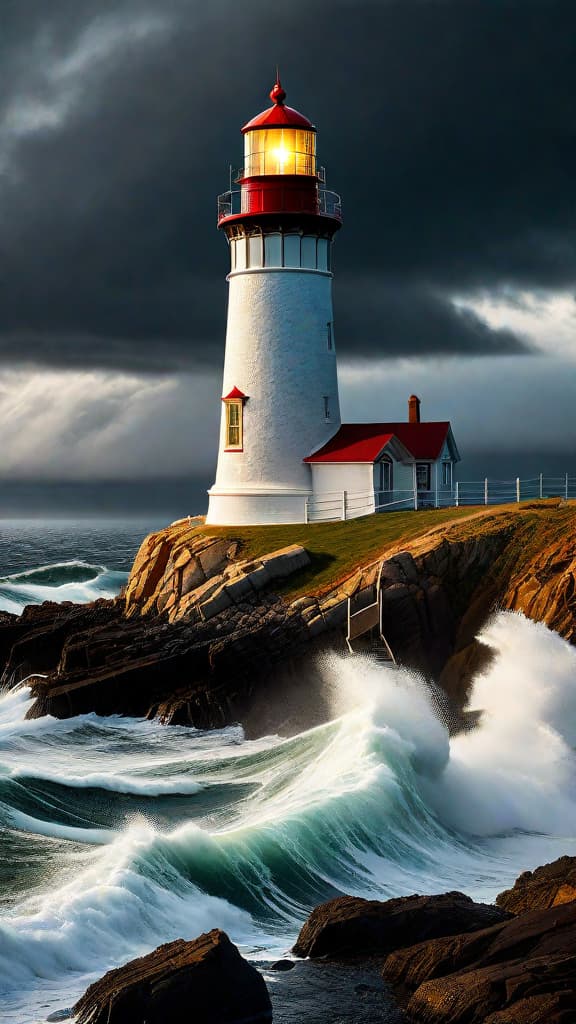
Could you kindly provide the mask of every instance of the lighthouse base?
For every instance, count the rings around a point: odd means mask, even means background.
[[[312,495],[312,490],[288,488],[239,489],[235,490],[213,487],[209,492],[209,506],[206,521],[207,525],[234,526],[277,524],[294,524],[307,522],[307,501]]]

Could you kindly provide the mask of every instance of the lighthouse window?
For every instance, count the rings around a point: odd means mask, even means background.
[[[242,421],[243,417],[243,406],[241,401],[228,401],[226,404],[226,448],[238,450],[242,448],[243,436],[243,425]]]
[[[284,236],[284,266],[289,267],[300,267],[300,236],[296,234],[288,234]]]
[[[249,267],[262,267],[263,263],[262,239],[262,235],[249,236],[248,242],[249,246]]]
[[[246,237],[239,237],[236,242],[236,270],[242,270],[246,269]]]
[[[316,269],[316,236],[303,236],[301,242],[301,264],[303,268]]]
[[[317,242],[317,269],[327,271],[328,269],[328,240],[324,238],[319,238]]]
[[[330,404],[328,395],[323,397],[324,409],[324,415],[326,420],[330,420]]]
[[[265,236],[264,242],[265,244],[265,267],[282,267],[282,237],[280,233],[274,233]]]

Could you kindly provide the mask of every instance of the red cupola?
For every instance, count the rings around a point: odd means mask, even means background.
[[[219,197],[218,218],[219,226],[253,217],[267,216],[273,214],[328,217],[340,223],[341,217],[340,200],[338,196],[322,187],[325,180],[324,170],[316,165],[316,129],[304,115],[285,104],[286,94],[278,76],[269,96],[274,104],[250,120],[242,129],[244,137],[244,164],[234,180],[241,187]]]

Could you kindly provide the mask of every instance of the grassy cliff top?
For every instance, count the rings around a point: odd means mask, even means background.
[[[532,545],[531,541],[541,544],[544,534],[576,528],[576,502],[559,504],[556,499],[537,502],[488,507],[467,507],[385,513],[342,522],[240,527],[221,527],[198,525],[192,528],[194,534],[202,533],[212,536],[222,536],[239,541],[238,559],[254,559],[290,544],[301,544],[310,553],[311,565],[285,583],[281,590],[292,598],[311,593],[321,594],[352,574],[356,569],[406,546],[413,549],[418,539],[426,537],[437,530],[440,536],[450,533],[451,539],[458,540],[504,527],[503,518],[510,527],[510,554],[519,561]]]
[[[478,508],[450,508],[429,510],[398,512],[369,516],[343,522],[239,527],[191,526],[191,533],[226,537],[239,541],[238,559],[254,559],[291,544],[300,544],[305,547],[311,558],[311,565],[280,588],[285,594],[295,597],[313,592],[318,594],[328,590],[341,580],[351,575],[358,567],[369,564],[380,556],[434,530],[461,520],[468,520],[478,514]]]

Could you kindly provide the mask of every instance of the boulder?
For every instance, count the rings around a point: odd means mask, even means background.
[[[544,909],[576,900],[576,857],[564,856],[553,862],[540,867],[532,872],[528,871],[519,876],[512,888],[499,894],[496,899],[497,905],[517,915],[530,910]]]
[[[264,980],[255,967],[246,962],[224,932],[215,929],[190,942],[178,940],[159,947],[153,952],[107,973],[104,977],[90,986],[74,1008],[76,1024],[188,1024],[247,1024],[272,1021],[271,1003]]]
[[[347,896],[337,898],[321,905],[314,910],[301,930],[293,950],[297,956],[314,958],[323,957],[347,958],[359,955],[385,955],[392,951],[428,939],[486,928],[509,917],[507,912],[492,906],[474,903],[468,896],[458,892],[451,892],[446,894],[429,896],[412,895],[382,902]]]
[[[549,909],[533,911],[476,932],[440,938],[390,953],[384,964],[383,973],[386,980],[405,989],[416,990],[407,1007],[408,1019],[424,1024],[473,1024],[485,1021],[489,1014],[507,1013],[513,1005],[524,999],[526,1004],[516,1016],[502,1017],[502,1021],[513,1020],[515,1024],[532,1021],[565,1020],[561,1018],[532,1016],[543,1006],[549,1007],[550,999],[542,1001],[541,997],[562,994],[561,1004],[571,1004],[576,1011],[576,990],[574,979],[576,932],[576,903],[569,903]],[[536,996],[541,1001],[529,1007],[528,1003]],[[566,1017],[566,1023],[576,1018]]]

